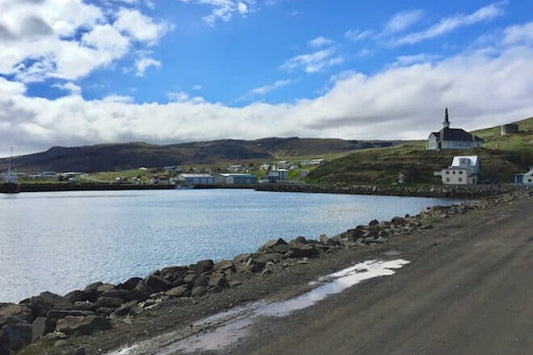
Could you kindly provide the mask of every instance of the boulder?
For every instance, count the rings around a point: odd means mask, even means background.
[[[105,318],[97,316],[92,315],[87,317],[79,316],[68,316],[64,318],[59,320],[55,329],[67,335],[88,335],[96,331],[101,330],[106,330],[111,328],[110,322]]]
[[[73,304],[76,302],[81,301],[89,301],[91,297],[87,292],[79,290],[75,290],[68,293],[63,297]]]
[[[53,322],[49,321],[46,317],[37,317],[32,324],[32,338],[31,342],[34,342],[42,337],[47,334],[53,331],[55,327],[55,322]]]
[[[26,322],[30,323],[34,320],[31,309],[26,305],[22,304],[4,303],[0,303],[0,328],[4,324],[8,323],[19,322]]]
[[[98,294],[101,294],[107,291],[113,290],[115,289],[115,285],[107,283],[106,283],[99,286],[98,286],[96,290],[97,290]]]
[[[194,297],[200,297],[207,293],[207,287],[203,286],[198,286],[192,289],[191,296]]]
[[[74,308],[75,310],[94,311],[98,308],[97,304],[95,302],[83,301],[79,301],[74,303]]]
[[[159,276],[154,275],[152,274],[147,277],[144,281],[154,292],[158,292],[165,291],[171,288],[172,284],[167,280]]]
[[[114,289],[116,290],[111,290],[103,292],[100,296],[103,297],[109,297],[120,298],[124,299],[129,292],[129,290],[121,289]]]
[[[203,275],[199,275],[195,280],[194,282],[194,286],[192,287],[203,286],[207,286],[209,282],[210,278],[207,276]]]
[[[70,310],[50,310],[47,314],[47,318],[50,319],[57,320],[63,318],[67,316],[86,316],[93,315],[94,313],[90,311],[86,310],[77,310],[74,309]]]
[[[131,290],[137,286],[138,282],[143,280],[142,278],[138,277],[133,277],[129,279],[122,284],[122,288],[127,290]]]
[[[230,260],[222,260],[214,265],[214,269],[217,271],[234,271],[235,269],[233,262]]]
[[[112,314],[116,309],[117,308],[107,307],[102,307],[104,306],[100,307],[96,310],[96,314],[101,315],[108,316]]]
[[[216,274],[212,275],[207,286],[210,291],[214,291],[217,292],[222,290],[223,289],[228,287],[228,283],[224,275],[220,274]]]
[[[291,249],[290,249],[294,257],[311,257],[319,254],[318,250],[313,246],[311,245],[299,245],[297,246],[292,246]]]
[[[208,260],[203,260],[189,266],[189,268],[197,274],[201,274],[212,270],[214,266],[214,264],[213,260],[207,259]]]
[[[138,308],[138,302],[135,300],[122,304],[119,308],[117,308],[113,313],[119,316],[124,316],[131,313],[132,309],[136,307]],[[136,313],[138,312],[133,312]]]
[[[305,244],[307,242],[306,238],[302,236],[299,236],[289,242],[290,246],[291,245]]]
[[[97,305],[101,307],[116,308],[120,307],[124,302],[125,301],[121,298],[115,297],[106,297],[102,296],[104,297],[99,297],[97,301]]]
[[[46,316],[49,311],[53,309],[58,310],[64,310],[73,309],[73,304],[65,298],[56,294],[48,292],[42,292],[39,296],[31,297],[29,301],[29,305],[35,318],[41,316]]]
[[[10,323],[3,325],[0,329],[0,349],[6,351],[0,354],[10,354],[12,350],[13,352],[31,343],[32,339],[32,328],[31,324],[23,322],[19,322],[15,323]]]
[[[368,225],[370,226],[374,226],[379,224],[379,220],[378,222],[375,218],[374,220],[371,220]]]
[[[144,301],[150,297],[150,296],[154,291],[142,280],[137,283],[137,284],[133,289],[129,291],[124,300],[129,301],[136,300],[141,302]]]
[[[277,246],[286,245],[287,243],[281,238],[277,238],[279,239],[270,240],[268,241],[264,244],[258,249],[258,252],[266,252],[271,249]]]
[[[248,253],[244,253],[238,255],[233,258],[233,263],[236,264],[242,263],[247,261],[252,255],[253,254]]]
[[[197,275],[193,273],[188,273],[183,279],[183,280],[187,285],[192,286],[195,282],[196,278],[198,277]]]
[[[166,295],[172,297],[186,297],[191,295],[191,293],[187,285],[180,285],[182,286],[175,287],[165,292]]]

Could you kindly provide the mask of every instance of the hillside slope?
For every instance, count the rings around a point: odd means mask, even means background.
[[[359,149],[373,147],[386,147],[398,143],[393,141],[364,141],[333,139],[295,138],[266,138],[252,141],[240,140],[222,140],[165,145],[155,145],[144,143],[107,144],[76,147],[53,147],[44,152],[22,156],[14,157],[12,163],[14,168],[19,171],[76,171],[89,172],[134,169],[141,167],[161,167],[167,165],[202,165],[255,160],[259,161],[279,159],[290,157],[338,153],[353,151]],[[7,159],[0,159],[0,170],[5,170],[7,165]]]
[[[507,136],[500,136],[500,126],[472,132],[484,139],[483,148],[457,151],[434,151],[426,150],[426,141],[415,141],[392,147],[359,151],[332,161],[327,164],[316,169],[308,177],[308,182],[328,184],[339,183],[364,184],[389,184],[397,182],[399,172],[405,175],[408,183],[439,183],[441,178],[433,176],[433,172],[446,167],[450,164],[454,155],[478,155],[480,159],[481,170],[480,179],[494,178],[502,182],[512,182],[514,174],[524,172],[533,162],[533,117],[518,122],[520,129],[519,133]]]

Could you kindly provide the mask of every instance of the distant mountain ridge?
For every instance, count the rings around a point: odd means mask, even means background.
[[[250,160],[272,160],[292,157],[339,153],[368,148],[389,147],[401,141],[374,141],[333,139],[305,138],[292,137],[288,138],[274,138],[255,139],[254,141],[230,139],[163,145],[157,145],[139,142],[112,144],[103,144],[75,147],[53,147],[44,152],[14,157],[12,163],[14,169],[27,172],[36,171],[73,171],[88,172],[122,170],[143,167],[151,168],[172,165],[215,164]],[[0,169],[4,169],[7,164],[7,159],[0,159]]]

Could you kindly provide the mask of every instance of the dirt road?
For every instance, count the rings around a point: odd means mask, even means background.
[[[423,231],[398,245],[399,256],[412,262],[393,276],[374,279],[331,297],[306,310],[284,318],[266,318],[254,325],[250,336],[231,349],[226,349],[227,353],[254,354],[533,354],[533,235],[532,200],[526,200],[490,211],[479,211],[444,222],[432,231]]]

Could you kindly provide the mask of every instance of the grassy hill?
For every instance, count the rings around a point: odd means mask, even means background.
[[[15,170],[28,172],[37,171],[78,171],[82,172],[119,171],[142,167],[155,168],[170,165],[216,165],[234,162],[241,163],[251,161],[259,162],[293,157],[310,156],[314,157],[328,155],[344,154],[359,149],[374,147],[385,147],[398,143],[394,141],[359,141],[355,140],[300,138],[266,138],[252,141],[240,140],[222,140],[165,145],[156,145],[144,143],[107,144],[76,147],[53,147],[44,152],[22,156],[14,157],[12,163]],[[0,159],[0,171],[7,168],[7,159]]]
[[[515,173],[524,172],[533,162],[533,117],[518,122],[520,129],[519,133],[507,136],[500,136],[500,127],[488,128],[472,132],[485,140],[483,148],[458,151],[432,151],[426,150],[426,141],[414,141],[396,146],[378,149],[371,149],[359,151],[334,160],[310,173],[307,182],[328,184],[337,183],[368,184],[390,184],[396,182],[399,173],[405,174],[408,183],[440,183],[440,177],[433,176],[433,172],[448,166],[454,155],[478,155],[480,159],[481,170],[479,179],[495,178],[502,182],[511,182]]]

